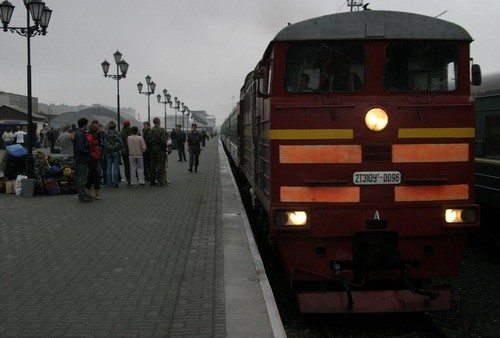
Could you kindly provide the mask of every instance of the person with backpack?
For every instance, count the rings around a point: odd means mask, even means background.
[[[120,151],[123,145],[122,140],[120,133],[116,129],[116,124],[113,120],[108,123],[108,129],[105,133],[104,137],[105,143],[104,147],[106,155],[107,166],[106,175],[106,183],[110,186],[115,187],[119,187],[120,177],[119,171],[120,155]]]
[[[85,118],[80,118],[78,121],[78,128],[75,133],[74,154],[76,164],[77,178],[77,184],[79,199],[80,202],[91,202],[94,200],[88,196],[86,190],[86,185],[88,177],[89,168],[88,165],[90,161],[91,155],[89,145],[86,137],[88,126],[88,120]]]

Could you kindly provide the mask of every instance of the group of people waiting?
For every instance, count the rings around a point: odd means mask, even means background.
[[[148,121],[143,122],[142,136],[137,126],[131,126],[129,120],[125,120],[121,131],[116,130],[117,126],[113,120],[109,122],[106,129],[97,121],[90,122],[85,118],[80,118],[72,140],[74,147],[74,156],[76,164],[78,196],[80,202],[90,202],[101,199],[100,188],[102,183],[112,187],[119,187],[121,179],[119,166],[121,160],[123,164],[125,177],[128,185],[134,187],[144,187],[147,179],[151,186],[163,186],[169,183],[166,173],[167,156],[171,151],[168,146],[168,135],[161,125],[161,119],[157,117],[153,119],[154,125],[152,129]],[[179,161],[186,160],[184,148],[187,139],[190,156],[188,171],[198,171],[199,159],[202,145],[206,138],[197,129],[196,123],[192,123],[192,131],[186,137],[180,126],[176,127],[175,139],[179,156]],[[90,193],[93,186],[95,190],[95,196]]]
[[[27,128],[26,126],[20,127],[22,126],[17,126],[14,130],[10,127],[6,129],[2,135],[2,139],[4,143],[5,147],[13,144],[20,144],[24,146],[26,141],[27,141]]]

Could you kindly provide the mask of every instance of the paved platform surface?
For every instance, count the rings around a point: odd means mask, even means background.
[[[76,195],[37,195],[30,197],[0,194],[0,336],[68,336],[91,337],[113,336],[128,337],[281,337],[285,335],[274,301],[224,154],[217,138],[212,138],[201,153],[199,173],[188,173],[186,162],[178,162],[175,151],[169,157],[168,186],[137,188],[122,186],[118,188],[102,188],[102,200],[91,203],[79,203]]]

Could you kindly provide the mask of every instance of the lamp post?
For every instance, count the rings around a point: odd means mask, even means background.
[[[173,107],[175,110],[175,126],[176,128],[178,124],[177,121],[177,113],[180,107],[181,102],[179,101],[177,97],[175,97],[174,100],[175,106]]]
[[[164,99],[164,101],[161,101],[161,94],[158,94],[157,97],[158,103],[160,103],[164,104],[164,126],[166,133],[167,131],[167,115],[166,108],[167,104],[169,104],[171,108],[172,102],[173,101],[170,101],[171,96],[165,88],[163,91]]]
[[[111,64],[105,60],[101,64],[104,75],[104,77],[108,77],[117,81],[117,111],[118,131],[120,131],[120,123],[121,125],[120,116],[120,100],[119,83],[120,79],[125,78],[128,71],[129,65],[125,60],[122,60],[122,55],[118,50],[113,54],[116,65],[116,75],[108,75],[109,68]]]
[[[189,114],[189,110],[188,106],[184,105],[184,103],[182,104],[183,108],[182,110],[183,118],[183,125],[185,126],[185,130],[186,134],[187,135],[189,128],[189,117],[188,119]],[[184,118],[186,118],[185,124],[184,122]]]
[[[181,113],[181,120],[182,126],[182,130],[185,130],[184,116],[185,108],[184,104],[182,101],[180,104],[180,109],[179,109]]]
[[[138,87],[139,94],[143,94],[148,96],[148,121],[150,124],[150,95],[154,93],[156,86],[156,84],[152,81],[150,76],[148,75],[145,77],[147,86],[147,90],[146,92],[142,92],[143,85],[140,81],[137,85],[137,89]]]
[[[27,177],[34,178],[33,142],[34,140],[35,130],[33,130],[32,101],[31,74],[31,55],[30,38],[37,35],[46,35],[47,30],[52,12],[41,0],[24,0],[24,4],[26,8],[26,27],[8,27],[15,7],[9,1],[5,0],[0,5],[0,19],[3,25],[3,31],[15,33],[27,38],[27,81],[28,111],[28,156],[26,161],[27,169]],[[30,12],[34,25],[30,27]]]
[[[187,132],[189,129],[189,128],[190,122],[189,124],[190,114],[191,113],[190,109],[187,109],[186,118],[187,127],[186,128]]]

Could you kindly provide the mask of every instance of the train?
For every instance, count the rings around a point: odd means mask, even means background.
[[[486,209],[492,213],[497,213],[500,206],[500,73],[494,73],[483,77],[482,85],[474,87],[472,93],[475,98],[476,106],[476,180],[475,186],[476,192],[476,201],[482,206],[483,210]]]
[[[366,10],[326,15],[287,25],[270,41],[261,58],[243,81],[238,102],[221,127],[221,141],[234,165],[247,182],[253,203],[266,214],[267,225],[262,226],[277,253],[301,313],[364,313],[430,311],[450,309],[453,299],[453,289],[442,280],[457,275],[467,238],[479,225],[480,212],[474,196],[475,122],[474,117],[475,104],[470,87],[481,84],[481,68],[471,60],[470,49],[472,38],[462,26],[436,18],[405,12]]]

